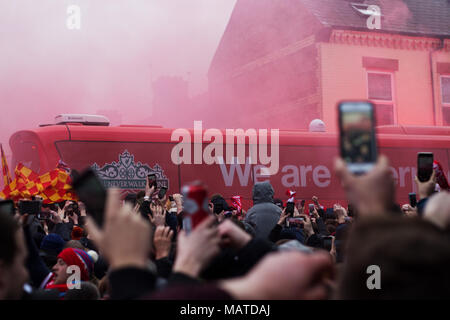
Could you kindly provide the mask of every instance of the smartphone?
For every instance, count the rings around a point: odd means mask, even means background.
[[[312,214],[314,210],[314,204],[309,204],[309,213]]]
[[[292,215],[294,212],[294,202],[287,202],[286,207],[286,211],[284,211],[288,214]]]
[[[434,158],[433,153],[429,152],[419,152],[417,156],[418,177],[419,181],[424,182],[428,181],[432,175]]]
[[[414,207],[412,208],[416,207],[417,203],[416,193],[409,193],[409,200],[411,207]]]
[[[14,216],[15,214],[15,209],[14,202],[11,200],[2,200],[4,201],[0,201],[0,214],[8,214]]]
[[[295,218],[288,218],[286,221],[286,225],[289,226],[287,227],[296,225],[299,226],[303,226],[304,218],[302,217],[297,217]]]
[[[183,186],[182,190],[182,194],[184,199],[184,209],[183,228],[187,235],[194,229],[206,218],[210,215],[209,210],[208,192],[206,186],[199,182],[195,182],[188,185]]]
[[[38,200],[34,200],[28,201],[24,200],[20,200],[18,204],[19,212],[22,215],[26,214],[33,215],[38,215],[41,211],[42,202]]]
[[[159,199],[163,199],[166,194],[167,190],[167,187],[161,187],[159,193],[158,192],[158,197]]]
[[[349,171],[356,175],[364,174],[373,168],[377,160],[377,147],[375,126],[376,125],[374,109],[374,105],[367,101],[343,101],[338,104],[340,139],[340,150],[341,156],[347,164]]]
[[[87,213],[92,216],[95,221],[100,228],[103,224],[105,207],[107,193],[105,188],[95,173],[90,167],[82,173],[73,182],[73,187],[80,200],[84,203]]]
[[[174,200],[173,196],[171,195],[169,195],[169,201],[173,202]]]
[[[156,183],[156,174],[149,174],[148,177],[149,187],[151,188],[154,184],[155,188],[157,184]]]

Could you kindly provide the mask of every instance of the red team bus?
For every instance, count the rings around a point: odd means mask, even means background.
[[[172,139],[173,130],[156,126],[140,126],[124,125],[113,127],[105,123],[66,123],[42,126],[36,129],[19,131],[11,136],[10,145],[13,153],[12,168],[20,162],[41,174],[54,168],[60,159],[71,168],[80,171],[89,166],[93,167],[107,187],[114,186],[120,188],[125,192],[136,192],[145,188],[147,173],[156,173],[159,186],[168,186],[170,194],[179,192],[182,185],[195,180],[202,180],[209,188],[210,194],[219,193],[228,199],[235,195],[242,195],[245,210],[251,205],[252,187],[255,182],[269,180],[275,189],[275,197],[286,200],[285,192],[288,188],[297,192],[297,199],[310,199],[314,195],[319,197],[321,204],[328,206],[336,202],[346,203],[344,193],[333,171],[334,158],[339,154],[337,133],[293,131],[279,131],[279,169],[276,174],[269,176],[262,176],[260,166],[248,160],[241,164],[205,163],[192,164],[174,163],[171,155],[180,139]],[[434,152],[434,159],[441,163],[447,178],[450,166],[450,127],[413,127],[389,126],[377,128],[379,152],[388,156],[397,187],[397,200],[399,204],[408,203],[408,193],[415,192],[414,178],[416,174],[417,152]],[[245,140],[246,156],[250,153],[248,136]],[[202,143],[202,151],[210,144],[209,140]],[[188,149],[194,153],[196,147],[193,143]],[[189,132],[194,142],[194,130],[189,128]],[[227,150],[224,138],[223,151]]]

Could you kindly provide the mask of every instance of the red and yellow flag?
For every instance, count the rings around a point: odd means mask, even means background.
[[[11,175],[9,169],[2,145],[0,143],[1,154],[2,168],[2,172],[5,186],[9,185],[12,181]]]
[[[46,173],[40,176],[32,170],[19,163],[15,170],[15,174],[16,178],[0,192],[0,197],[11,199],[15,201],[22,199],[28,199],[36,195],[43,198],[43,203],[53,203],[65,200],[78,200],[72,189],[70,176],[67,172],[61,169],[57,168]]]

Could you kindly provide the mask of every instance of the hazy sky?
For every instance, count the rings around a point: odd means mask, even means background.
[[[40,123],[50,123],[58,113],[91,113],[103,109],[116,109],[122,114],[125,122],[132,123],[143,113],[151,114],[151,81],[162,75],[179,75],[190,81],[190,94],[194,95],[207,90],[207,70],[228,21],[236,0],[38,0],[0,0],[0,107],[2,111],[0,119],[0,142],[6,145],[11,134],[17,130],[35,127]],[[69,15],[66,9],[71,5],[77,5],[81,10],[81,30],[70,30],[66,25]]]

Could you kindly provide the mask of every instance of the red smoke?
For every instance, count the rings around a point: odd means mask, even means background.
[[[150,124],[153,108],[153,98],[152,83],[162,76],[176,76],[188,81],[190,97],[207,90],[207,70],[227,23],[236,0],[135,0],[131,1],[113,0],[79,0],[65,1],[43,0],[1,0],[0,6],[0,103],[2,114],[0,118],[0,142],[4,144],[5,152],[9,154],[9,136],[18,130],[32,128],[43,123],[52,123],[55,116],[60,113],[107,113],[113,115],[113,124],[125,123]],[[81,10],[81,30],[69,30],[66,25],[68,16],[67,9],[69,5],[78,5]],[[168,120],[175,115],[167,115]]]

